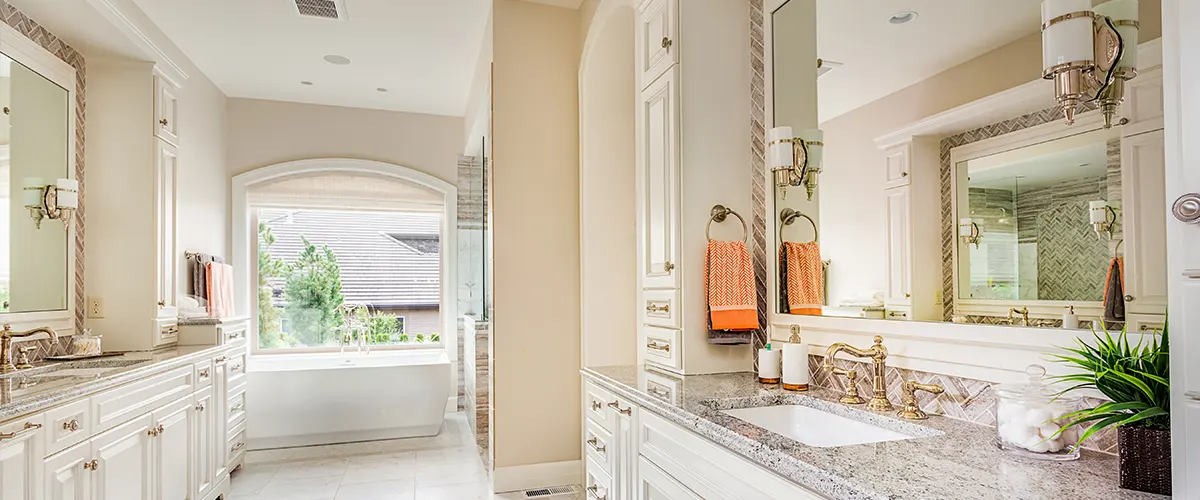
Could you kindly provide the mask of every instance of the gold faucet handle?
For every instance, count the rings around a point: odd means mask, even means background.
[[[941,394],[945,392],[944,388],[937,384],[925,384],[912,381],[905,381],[902,385],[902,406],[897,415],[903,418],[917,420],[927,419],[928,415],[924,411],[920,409],[916,396],[916,391],[920,390],[934,394]]]
[[[21,346],[17,347],[19,354],[16,364],[16,368],[23,369],[33,368],[30,358],[30,353],[37,351],[40,347],[37,345],[30,345],[28,346]]]

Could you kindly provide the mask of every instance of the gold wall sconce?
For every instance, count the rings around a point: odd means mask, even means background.
[[[57,179],[52,183],[47,183],[43,178],[24,178],[23,186],[24,206],[30,211],[30,215],[39,230],[43,219],[63,220],[65,230],[69,230],[71,221],[79,205],[78,181],[71,179]]]
[[[1044,0],[1042,4],[1043,78],[1054,81],[1057,102],[1061,105],[1066,123],[1072,125],[1079,105],[1089,102],[1097,101],[1105,117],[1105,129],[1112,126],[1118,107],[1124,100],[1125,82],[1137,76],[1137,56],[1139,29],[1138,14],[1138,0],[1111,0],[1093,8],[1091,0]]]
[[[780,190],[782,198],[786,199],[787,187],[805,186],[807,198],[811,201],[818,184],[818,175],[822,172],[823,152],[823,132],[818,129],[803,130],[799,136],[795,136],[791,127],[775,127],[768,132],[768,162],[776,185]]]
[[[979,225],[969,218],[964,218],[960,220],[959,231],[959,240],[965,245],[974,244],[977,250],[979,248],[982,237]]]
[[[1115,226],[1117,219],[1116,208],[1109,204],[1109,202],[1102,200],[1089,202],[1089,220],[1092,225],[1095,232],[1102,238],[1107,234],[1108,238],[1111,240],[1115,231]]]

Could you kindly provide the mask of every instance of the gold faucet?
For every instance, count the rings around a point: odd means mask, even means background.
[[[867,349],[861,349],[855,348],[845,343],[835,343],[828,348],[823,363],[823,368],[827,373],[847,375],[849,387],[841,402],[848,404],[860,404],[864,401],[857,394],[857,390],[854,385],[854,380],[857,376],[856,372],[836,367],[832,364],[837,353],[846,352],[856,357],[863,358],[871,358],[873,365],[873,374],[872,381],[873,395],[866,405],[869,409],[879,411],[889,411],[895,408],[887,398],[886,389],[886,366],[885,361],[888,355],[888,350],[882,344],[883,340],[881,336],[875,335],[874,340],[874,345]]]
[[[1022,307],[1021,309],[1011,308],[1008,314],[1008,320],[1010,325],[1017,325],[1014,322],[1014,314],[1020,314],[1022,318],[1021,326],[1029,326],[1029,312],[1027,307]]]
[[[0,332],[0,374],[11,373],[19,369],[12,363],[12,338],[19,338],[28,337],[40,333],[46,333],[49,337],[52,345],[58,344],[58,333],[51,328],[47,327],[39,327],[23,332],[14,332],[10,324],[5,324]]]
[[[944,388],[937,384],[924,384],[913,381],[905,381],[902,385],[902,409],[897,413],[901,418],[916,420],[924,420],[929,416],[920,408],[915,395],[916,391],[920,390],[936,394],[943,394]]]

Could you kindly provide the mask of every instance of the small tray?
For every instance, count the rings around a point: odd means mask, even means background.
[[[48,361],[73,361],[120,356],[121,356],[127,353],[119,350],[115,352],[109,352],[98,354],[86,354],[72,355],[50,356],[43,358]]]

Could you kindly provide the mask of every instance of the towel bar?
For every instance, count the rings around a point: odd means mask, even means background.
[[[749,244],[749,232],[745,221],[743,217],[735,211],[719,204],[714,206],[710,212],[710,219],[706,225],[706,239],[712,240],[710,233],[711,225],[714,221],[720,223],[724,222],[730,214],[735,216],[741,224],[743,231],[743,239]]]
[[[804,218],[812,225],[814,232],[814,238],[809,242],[817,242],[819,238],[819,230],[817,225],[813,219],[807,215],[794,210],[790,208],[785,208],[780,213],[780,219],[782,223],[779,228],[779,241],[781,245],[785,241],[783,237],[783,231],[784,227],[790,225],[798,218]]]

